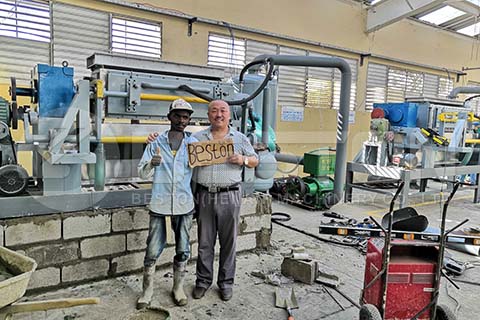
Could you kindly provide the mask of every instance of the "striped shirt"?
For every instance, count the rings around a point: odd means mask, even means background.
[[[205,166],[195,168],[193,178],[195,182],[207,187],[215,186],[220,187],[225,187],[242,182],[242,166],[229,163],[224,163],[222,164],[216,164]],[[232,139],[234,146],[234,152],[246,156],[254,156],[258,158],[250,142],[246,136],[240,132],[230,127],[229,131],[223,139]],[[214,140],[210,127],[197,133],[192,136],[201,142],[204,141]]]

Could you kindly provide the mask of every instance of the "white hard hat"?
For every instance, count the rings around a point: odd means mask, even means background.
[[[194,111],[191,105],[183,99],[175,99],[171,104],[169,110],[169,115],[172,111],[177,110],[182,110],[189,111],[191,115]]]

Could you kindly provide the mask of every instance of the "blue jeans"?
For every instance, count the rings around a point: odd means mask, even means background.
[[[165,247],[166,243],[166,227],[165,216],[150,214],[149,233],[147,240],[147,248],[143,266],[148,267],[155,265],[157,260]],[[186,214],[184,215],[170,216],[171,222],[171,227],[175,235],[175,246],[176,254],[173,261],[179,263],[182,262],[186,262],[190,256],[190,251],[189,234],[192,224],[193,214]]]

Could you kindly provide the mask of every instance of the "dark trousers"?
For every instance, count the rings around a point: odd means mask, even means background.
[[[238,228],[241,199],[241,190],[234,190],[226,192],[214,193],[210,193],[205,190],[199,190],[197,194],[198,224],[198,253],[196,275],[197,275],[196,286],[207,288],[213,283],[213,266],[217,233],[219,238],[220,248],[220,253],[219,268],[217,284],[220,289],[231,288],[234,282],[236,262],[236,241]]]

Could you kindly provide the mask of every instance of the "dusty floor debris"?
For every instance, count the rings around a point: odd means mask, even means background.
[[[319,263],[319,267],[327,273],[338,275],[340,284],[337,288],[357,303],[363,283],[363,278],[365,257],[355,248],[326,243],[274,224],[272,238],[272,246],[271,250],[245,253],[239,255],[237,261],[237,276],[232,300],[223,302],[215,285],[210,288],[203,299],[197,300],[191,299],[191,292],[193,288],[195,266],[194,262],[189,264],[186,290],[190,298],[189,304],[185,307],[175,307],[170,294],[173,279],[164,276],[170,268],[157,270],[153,306],[169,309],[173,319],[189,320],[218,319],[282,319],[287,317],[284,309],[275,308],[275,286],[260,277],[274,274],[281,275],[280,268],[284,256],[289,254],[292,247],[301,246]],[[101,320],[120,319],[135,312],[135,301],[141,290],[141,275],[137,274],[27,297],[29,299],[49,299],[63,297],[77,297],[96,296],[101,298],[101,302],[98,306],[77,307],[72,309],[56,310],[15,316],[14,319],[35,320],[47,319],[52,320],[78,319]],[[287,290],[294,288],[299,307],[294,312],[296,319],[314,320],[321,319],[358,319],[358,309],[332,288],[327,293],[321,284],[315,283],[311,285],[285,280],[280,279],[280,289]],[[445,281],[442,281],[441,302],[450,306],[451,310],[457,310],[457,319],[476,319],[480,309],[477,298],[480,280],[480,266],[466,271],[459,279],[460,291]],[[480,226],[480,205],[471,203],[471,191],[462,190],[452,202],[449,210],[447,225],[452,226],[466,217],[470,218],[469,226]],[[313,212],[274,202],[273,212],[288,212],[293,218],[287,223],[317,235],[320,220],[330,219],[322,216],[322,212]],[[334,211],[361,221],[368,214],[380,219],[386,210],[388,199],[368,204],[362,203],[337,205]],[[440,205],[429,198],[416,207],[419,212],[427,216],[431,226],[438,226],[441,209]],[[448,250],[455,259],[476,264],[480,263],[480,258],[452,250]]]

